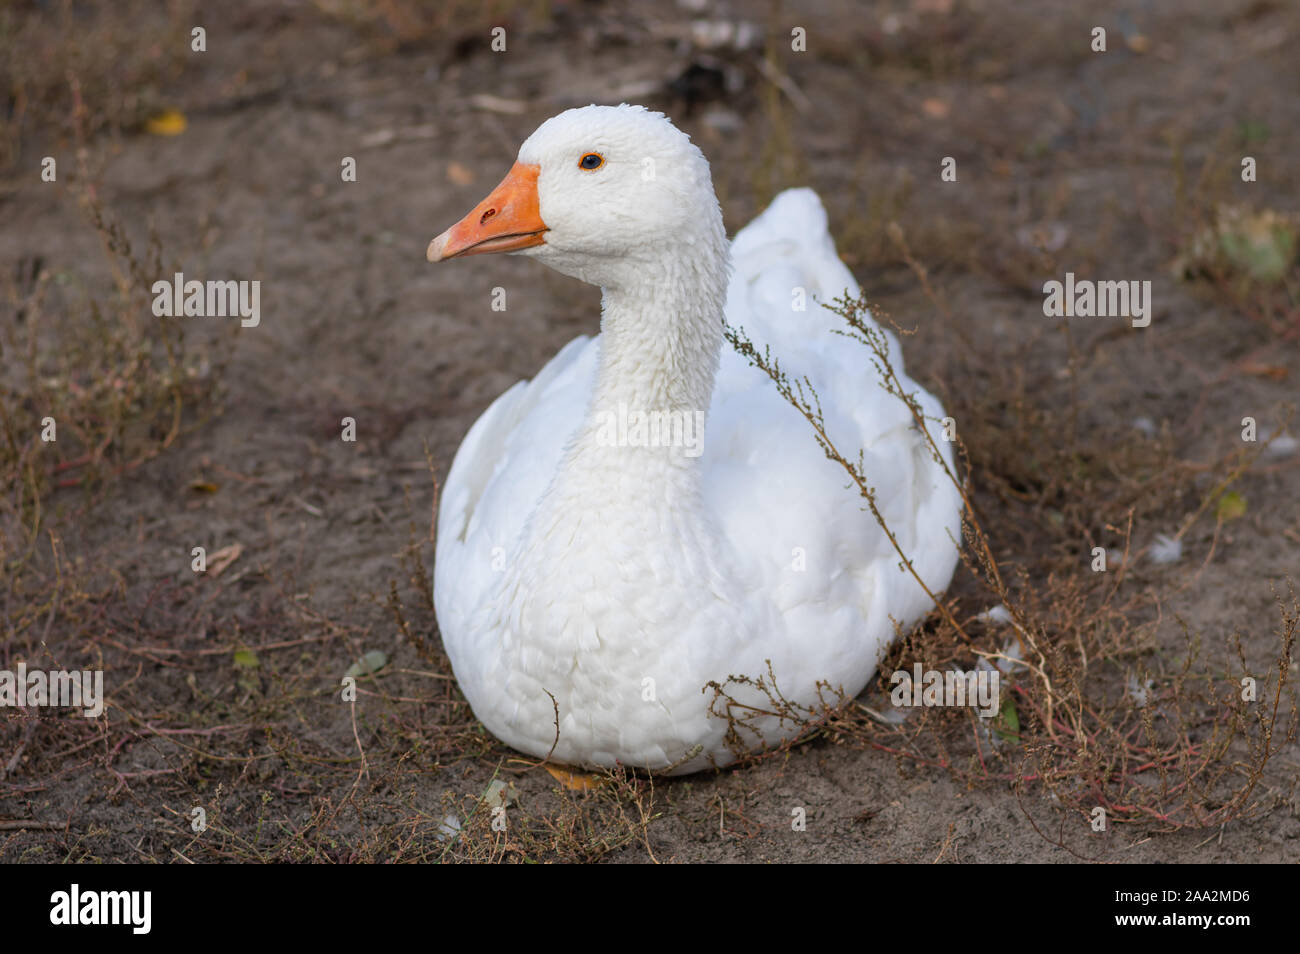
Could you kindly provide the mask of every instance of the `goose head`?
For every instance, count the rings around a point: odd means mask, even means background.
[[[426,256],[430,262],[497,252],[524,254],[568,275],[607,288],[623,288],[680,274],[683,259],[705,264],[722,273],[726,268],[725,232],[707,161],[699,149],[662,114],[626,104],[614,107],[594,105],[565,111],[542,124],[521,146],[516,162],[502,182],[474,209],[431,242]]]

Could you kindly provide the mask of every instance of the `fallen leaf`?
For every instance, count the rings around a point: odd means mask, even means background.
[[[145,124],[145,129],[149,134],[168,137],[179,135],[187,129],[187,120],[183,113],[174,109],[166,109],[150,117]]]
[[[559,782],[563,788],[569,791],[587,791],[602,788],[606,783],[606,778],[577,770],[571,770],[558,765],[547,764],[543,766],[548,773]]]
[[[260,668],[260,660],[252,650],[236,650],[233,655],[233,662],[237,672],[237,685],[246,692],[252,694],[258,693],[260,689],[260,681],[256,671]]]
[[[346,671],[346,676],[355,678],[376,672],[388,664],[388,656],[383,651],[373,650],[366,653]]]
[[[1245,498],[1235,491],[1229,491],[1221,496],[1216,507],[1216,517],[1222,521],[1228,521],[1242,517],[1247,512],[1247,504]]]
[[[210,557],[208,563],[208,574],[214,577],[218,576],[236,560],[243,552],[242,544],[236,543],[222,548],[214,552]]]
[[[1002,701],[1000,713],[1001,727],[994,726],[994,731],[1003,739],[1015,742],[1019,742],[1020,725],[1017,710],[1013,699],[1009,696]]]
[[[1264,142],[1270,137],[1271,131],[1268,125],[1257,120],[1245,119],[1238,125],[1238,134],[1246,145],[1254,142]]]
[[[497,779],[489,784],[484,796],[484,801],[490,809],[503,808],[518,800],[518,793],[513,783]]]
[[[1219,235],[1219,246],[1233,266],[1261,282],[1276,282],[1281,280],[1289,269],[1296,252],[1296,231],[1278,216],[1266,213],[1256,216],[1244,217],[1231,231],[1225,230]]]

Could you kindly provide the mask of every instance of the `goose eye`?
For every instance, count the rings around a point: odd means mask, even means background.
[[[594,153],[587,153],[580,159],[579,164],[580,168],[590,171],[601,168],[604,164],[605,160],[600,154]]]

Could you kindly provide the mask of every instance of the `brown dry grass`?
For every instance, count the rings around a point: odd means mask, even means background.
[[[1270,761],[1296,734],[1300,711],[1289,669],[1300,625],[1300,605],[1293,582],[1276,596],[1278,618],[1272,658],[1247,660],[1240,634],[1217,656],[1207,651],[1205,637],[1180,620],[1183,644],[1169,647],[1156,641],[1165,603],[1197,581],[1197,573],[1162,590],[1125,585],[1126,570],[1139,555],[1129,547],[1134,518],[1162,507],[1180,485],[1190,492],[1192,475],[1210,473],[1213,486],[1185,516],[1178,537],[1184,535],[1263,454],[1262,443],[1207,462],[1180,461],[1161,445],[1116,447],[1109,434],[1078,435],[1061,425],[1077,413],[1073,407],[1018,420],[1016,428],[999,428],[985,405],[948,411],[970,424],[957,440],[961,469],[950,471],[893,367],[887,341],[871,323],[866,299],[842,299],[833,306],[851,339],[867,349],[888,393],[908,405],[934,456],[966,501],[961,562],[976,585],[957,598],[934,595],[937,608],[929,624],[903,637],[880,669],[879,688],[889,694],[889,674],[919,662],[924,669],[971,668],[982,659],[1005,671],[999,718],[984,724],[973,711],[923,710],[900,725],[826,688],[825,705],[808,709],[786,701],[768,673],[736,680],[762,688],[769,702],[766,710],[842,743],[864,743],[908,762],[948,770],[965,784],[1012,783],[1018,793],[1031,789],[1087,820],[1100,808],[1111,823],[1141,823],[1150,830],[1203,829],[1270,811],[1292,799],[1300,774],[1262,785]],[[815,391],[784,373],[777,357],[756,349],[741,330],[729,328],[728,339],[809,422],[812,435],[827,457],[841,466],[911,572],[912,566],[881,514],[859,456],[826,431]],[[1006,525],[1033,529],[1034,551],[1063,555],[1030,572],[1007,573],[1001,563],[1024,543],[985,530]],[[1101,538],[1119,536],[1124,554],[1119,567],[1085,576],[1076,570]],[[715,710],[740,728],[757,712],[743,711],[725,686],[715,686]],[[1001,628],[983,618],[990,604],[1007,608],[1011,626]],[[938,308],[925,271],[904,246],[903,252]],[[999,438],[1013,440],[1018,453],[997,453]],[[1102,460],[1124,478],[1106,480]],[[1214,540],[1228,516],[1218,509]],[[1254,690],[1247,700],[1242,680],[1254,680]]]
[[[344,614],[318,611],[292,552],[271,551],[253,565],[192,587],[176,579],[143,588],[115,572],[111,554],[78,547],[79,523],[111,506],[119,487],[221,411],[223,351],[185,341],[179,324],[142,326],[150,278],[171,268],[157,242],[124,227],[100,198],[84,151],[77,196],[115,280],[98,289],[31,259],[5,281],[5,301],[17,319],[0,331],[0,553],[4,659],[128,673],[103,721],[6,712],[0,726],[0,794],[8,807],[0,847],[6,858],[23,823],[58,836],[15,853],[19,860],[591,861],[632,845],[653,856],[651,826],[669,810],[654,779],[616,772],[594,793],[545,792],[509,805],[506,830],[495,827],[488,782],[523,778],[528,765],[500,748],[472,718],[434,634],[426,512],[433,482],[411,488],[408,534],[382,587]],[[1273,758],[1296,731],[1296,695],[1289,667],[1300,618],[1294,587],[1278,590],[1270,652],[1251,656],[1239,634],[1227,645],[1179,619],[1177,640],[1159,637],[1171,600],[1198,583],[1198,566],[1152,584],[1130,582],[1132,527],[1174,512],[1180,535],[1213,523],[1213,540],[1233,518],[1218,502],[1261,466],[1260,446],[1185,459],[1166,432],[1150,439],[1080,426],[1079,386],[1059,405],[1038,402],[1042,382],[1020,374],[943,398],[960,426],[963,483],[969,502],[964,571],[927,624],[901,640],[880,669],[968,667],[1014,647],[1026,664],[1008,678],[1008,707],[991,727],[964,710],[922,710],[900,725],[877,718],[878,699],[842,700],[829,691],[824,709],[791,713],[809,726],[803,743],[872,748],[895,758],[900,774],[945,771],[967,786],[1013,787],[1036,828],[1043,807],[1058,814],[1062,829],[1040,828],[1043,837],[1087,858],[1091,854],[1062,828],[1103,808],[1111,822],[1145,832],[1211,827],[1260,815],[1294,797],[1295,780]],[[80,144],[124,134],[161,107],[189,22],[180,3],[149,37],[132,28],[132,6],[96,7],[89,26],[63,1],[51,26],[23,4],[0,11],[0,61],[11,108],[0,120],[0,167],[36,129]],[[989,275],[1018,295],[1040,272],[1064,270],[1054,252],[1008,239],[1017,225],[1069,215],[1069,195],[1054,192],[993,235],[968,219],[911,221],[915,182],[903,173],[848,204],[841,243],[854,267],[910,274],[946,327],[961,327],[937,273]],[[938,40],[915,28],[865,50],[832,45],[826,56],[910,77],[1005,79],[1007,65],[985,57],[986,27],[962,10]],[[1264,344],[1219,375],[1250,371],[1300,328],[1295,268],[1278,284],[1251,282],[1213,258],[1196,257],[1197,293],[1265,332]],[[1190,249],[1230,203],[1222,161],[1235,143],[1232,132],[1193,175],[1179,157],[1172,171],[1179,215],[1166,221],[1139,195],[1140,213],[1174,258]],[[458,7],[401,1],[368,6],[320,1],[316,6],[383,52],[431,40]],[[769,132],[747,178],[755,203],[808,175],[784,92],[766,81],[759,120]],[[358,681],[359,705],[339,704],[337,658],[359,659],[380,632],[374,608],[414,651],[419,667],[387,667]],[[840,314],[887,374],[892,359],[859,321],[866,301],[842,302]],[[50,822],[52,795],[92,779],[80,811]],[[1124,550],[1122,565],[1100,574],[1078,572],[1097,545]],[[824,447],[862,490],[854,451],[821,434]],[[979,615],[995,602],[1008,607],[1015,625],[997,628]],[[59,37],[93,29],[106,43],[70,45]],[[955,370],[966,374],[988,357],[972,345]],[[206,811],[206,831],[183,837],[198,806]],[[40,441],[41,420],[57,419],[58,443]],[[1257,679],[1258,702],[1239,696],[1242,675]],[[422,796],[433,777],[444,794],[436,803]],[[239,612],[219,609],[239,593]],[[541,5],[522,14],[545,21]]]

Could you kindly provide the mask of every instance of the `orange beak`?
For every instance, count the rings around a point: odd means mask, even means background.
[[[540,215],[537,182],[540,169],[537,165],[527,165],[516,162],[502,182],[466,216],[431,242],[427,251],[428,262],[440,262],[451,258],[480,254],[515,251],[544,244],[543,233],[548,230]]]

